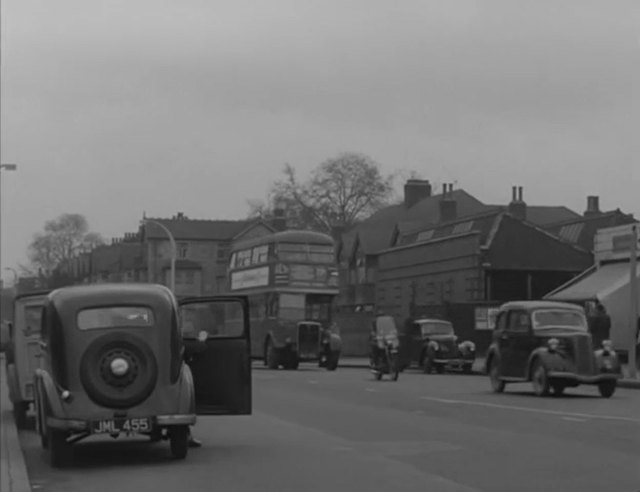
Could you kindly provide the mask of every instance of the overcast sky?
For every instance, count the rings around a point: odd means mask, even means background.
[[[365,153],[380,163],[386,172],[415,170],[434,182],[452,181],[487,203],[508,203],[511,185],[522,185],[529,204],[562,204],[582,213],[588,194],[600,195],[601,207],[640,214],[640,157],[639,146],[640,2],[633,0],[314,0],[226,1],[194,0],[2,0],[2,162],[18,162],[18,172],[2,172],[2,267],[24,262],[30,237],[48,220],[68,211],[85,214],[94,230],[110,238],[136,229],[143,212],[160,218],[181,211],[191,218],[241,218],[247,213],[246,199],[262,198],[287,161],[303,174],[326,158],[347,150]]]

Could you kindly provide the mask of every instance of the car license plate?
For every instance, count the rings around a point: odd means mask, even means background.
[[[94,434],[134,433],[138,433],[149,432],[153,429],[149,418],[131,418],[129,419],[112,419],[93,421],[91,426],[93,435]]]

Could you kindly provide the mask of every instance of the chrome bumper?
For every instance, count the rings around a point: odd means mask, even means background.
[[[64,419],[53,417],[47,417],[47,426],[53,429],[71,431],[87,431],[90,427],[91,420],[68,419]],[[151,417],[155,426],[191,425],[196,423],[196,414],[186,414],[184,415],[166,415]]]

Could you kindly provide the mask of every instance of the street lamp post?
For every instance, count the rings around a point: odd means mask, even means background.
[[[7,164],[0,164],[0,267],[2,262],[2,252],[1,254],[2,248],[2,228],[1,223],[2,207],[1,203],[2,199],[2,183],[1,179],[2,175],[2,171],[17,171],[17,164],[5,163]],[[0,281],[0,285],[2,284]]]
[[[638,288],[637,269],[638,241],[639,237],[637,224],[634,224],[631,229],[630,246],[630,307],[629,312],[630,334],[632,342],[630,345],[628,360],[630,377],[634,379],[637,378],[636,344],[638,343],[638,335],[637,331],[639,311],[638,300]]]
[[[177,248],[174,236],[171,232],[166,226],[159,222],[154,220],[146,218],[142,220],[143,224],[151,223],[156,225],[162,229],[167,235],[169,239],[171,246],[171,259],[170,282],[170,287],[171,291],[175,293],[175,267],[177,255]]]

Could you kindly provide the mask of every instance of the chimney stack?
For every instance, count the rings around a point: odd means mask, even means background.
[[[273,218],[271,222],[272,227],[277,231],[283,231],[287,229],[287,222],[285,214],[285,210],[280,205],[276,205],[273,211]]]
[[[457,203],[453,196],[453,184],[448,184],[446,182],[443,186],[443,191],[442,196],[440,202],[440,222],[446,222],[455,220],[457,217]]]
[[[587,196],[587,208],[584,213],[584,217],[591,217],[596,216],[601,214],[599,206],[599,196]]]
[[[527,216],[527,206],[523,199],[523,187],[521,186],[518,187],[514,186],[512,188],[512,200],[508,206],[508,212],[512,215],[520,220],[526,220]]]
[[[404,202],[405,208],[409,209],[424,199],[430,197],[432,192],[432,188],[430,183],[428,180],[416,179],[409,179],[404,186]]]

